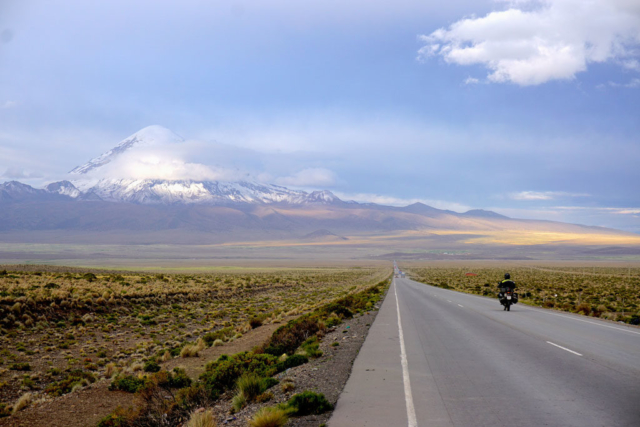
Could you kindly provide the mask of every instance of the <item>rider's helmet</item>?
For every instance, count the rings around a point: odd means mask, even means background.
[[[505,273],[504,277],[506,281],[507,280],[510,280],[510,275],[509,273]]]

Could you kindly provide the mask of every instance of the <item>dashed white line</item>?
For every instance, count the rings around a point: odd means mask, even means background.
[[[453,301],[450,300],[446,300],[450,303]]]
[[[458,306],[464,308],[464,306],[460,304],[457,304]]]
[[[401,362],[403,373],[404,388],[408,422],[408,427],[417,427],[417,419],[413,401],[408,368],[408,364],[404,340],[398,299],[397,294],[397,286],[394,279],[394,291],[396,299],[397,310],[398,316],[399,338],[401,350]]]
[[[583,355],[579,353],[564,347],[549,341],[545,341],[549,344],[559,348],[576,355],[579,356],[583,356]]]

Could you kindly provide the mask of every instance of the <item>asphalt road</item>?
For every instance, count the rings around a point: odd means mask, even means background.
[[[510,312],[503,311],[497,299],[464,294],[429,286],[406,279],[395,279],[354,365],[353,370],[329,423],[329,427],[382,426],[443,426],[472,427],[489,426],[573,426],[580,427],[603,426],[640,426],[640,329],[591,318],[516,304]],[[406,358],[403,369],[403,352]]]

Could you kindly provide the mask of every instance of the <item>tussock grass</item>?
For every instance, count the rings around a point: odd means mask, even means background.
[[[13,406],[12,413],[14,414],[24,409],[30,405],[32,400],[32,395],[29,391],[21,396]]]
[[[199,409],[192,413],[185,427],[218,427],[212,410]]]
[[[270,407],[266,407],[259,410],[253,417],[249,422],[249,427],[283,427],[288,421],[288,417],[286,411],[278,408]]]

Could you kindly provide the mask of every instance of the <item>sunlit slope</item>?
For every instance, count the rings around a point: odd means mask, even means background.
[[[534,245],[549,244],[588,245],[640,245],[640,235],[598,227],[592,227],[556,222],[512,219],[493,214],[463,214],[435,209],[424,205],[414,205],[402,208],[344,203],[334,205],[312,204],[302,206],[282,205],[187,206],[183,205],[156,206],[125,203],[47,201],[4,204],[0,210],[0,237],[3,241],[86,243],[250,244],[259,246],[272,245],[338,245],[342,246],[398,244],[419,246],[425,241],[437,239],[439,243],[448,242],[460,245]]]

